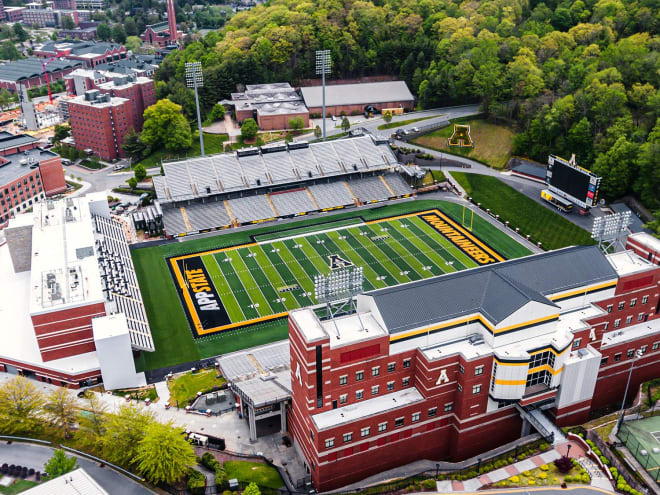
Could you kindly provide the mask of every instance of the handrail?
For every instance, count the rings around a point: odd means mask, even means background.
[[[144,482],[146,480],[130,472],[103,459],[99,458],[87,453],[68,447],[61,445],[61,448],[66,451],[74,453],[81,456],[104,464],[140,482]]]

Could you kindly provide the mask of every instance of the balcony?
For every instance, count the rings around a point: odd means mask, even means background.
[[[520,400],[520,406],[528,406],[533,404],[542,405],[539,403],[552,402],[556,399],[558,389],[550,387],[544,383],[538,383],[540,384],[533,385],[526,388],[522,398]]]

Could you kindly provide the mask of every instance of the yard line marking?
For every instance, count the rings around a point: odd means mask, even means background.
[[[234,295],[226,279],[212,254],[202,256],[202,260],[208,271],[215,286],[221,301],[229,313],[230,308],[238,314],[230,315],[233,324],[235,322],[233,316],[237,316],[241,315],[243,320],[247,319],[238,301]],[[223,290],[219,290],[216,281],[221,284]],[[229,299],[229,304],[226,304],[225,297]]]
[[[276,268],[272,263],[269,258],[260,246],[254,246],[248,249],[257,255],[254,260],[259,266],[279,298],[279,294],[276,289],[278,283],[285,287],[286,283]],[[286,300],[280,303],[287,310],[297,309],[299,306],[294,298],[285,298]],[[261,260],[258,258],[264,258]]]
[[[242,258],[239,250],[237,250],[230,263],[243,283],[243,285],[251,299],[253,306],[256,302],[260,306],[256,309],[261,316],[266,316],[267,314],[271,314],[275,312],[271,306],[253,275],[251,270],[247,266]],[[246,272],[254,283],[253,287],[249,287],[245,282],[249,282],[242,279],[234,263],[240,264],[243,268],[242,272]],[[261,310],[261,303],[265,303],[267,307]],[[261,298],[256,292],[255,287],[260,292]],[[253,295],[249,292],[255,293]],[[260,301],[256,299],[262,299]]]

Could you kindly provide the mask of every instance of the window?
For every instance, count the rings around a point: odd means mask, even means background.
[[[620,301],[618,304],[618,310],[620,311],[624,309],[625,305],[625,301]]]
[[[378,424],[378,431],[381,432],[386,431],[387,429],[387,422],[383,422]]]
[[[640,352],[641,354],[645,354],[647,351],[648,347],[649,346],[645,345],[640,348]]]
[[[347,403],[347,399],[348,395],[347,394],[344,394],[340,395],[340,404],[344,404]]]
[[[464,368],[460,363],[458,366],[459,373],[464,374]]]
[[[409,377],[404,377],[402,381],[402,386],[405,387],[409,385]]]
[[[325,448],[330,448],[334,446],[334,437],[325,440]]]
[[[393,381],[391,381],[387,383],[387,390],[389,391],[393,391],[395,386],[395,382]]]
[[[411,359],[409,358],[403,360],[403,368],[410,368],[411,363]]]
[[[535,372],[528,375],[526,382],[526,387],[533,386],[539,384],[544,384],[549,386],[551,381],[551,374],[546,370],[542,370],[544,371]]]
[[[648,301],[648,297],[649,297],[648,295],[644,295],[641,302],[642,304],[646,304]]]
[[[603,329],[603,331],[607,331],[609,326],[609,322],[605,322]]]
[[[630,307],[635,307],[637,302],[637,298],[632,298],[634,299],[631,299],[630,303]]]
[[[481,386],[480,384],[478,385],[474,385],[473,388],[473,394],[479,394],[481,391]]]
[[[629,315],[626,319],[626,324],[630,324],[632,321],[632,317],[633,319],[632,314],[630,317]]]
[[[608,305],[607,306],[607,312],[610,313],[612,312],[613,306],[612,304]]]
[[[370,435],[370,427],[365,427],[361,429],[361,437],[366,437]]]
[[[380,367],[378,366],[374,367],[372,367],[372,376],[379,376],[380,374]]]
[[[644,318],[645,313],[639,313],[637,319],[638,322],[641,322]]]
[[[347,383],[347,375],[343,375],[339,377],[339,384],[342,385],[346,385]]]
[[[387,370],[390,373],[395,371],[395,363],[388,363]]]
[[[356,391],[356,400],[361,400],[363,397],[363,390],[360,390]]]
[[[437,407],[433,407],[428,409],[428,417],[431,418],[436,416],[437,412]]]
[[[620,353],[618,353],[614,355],[614,361],[617,362],[621,360],[621,356],[622,354]]]
[[[395,427],[400,427],[404,425],[404,418],[402,417],[395,419]]]
[[[621,319],[615,319],[614,324],[614,328],[619,328]]]
[[[581,338],[578,338],[573,341],[573,349],[576,349],[580,347],[581,342]]]
[[[314,439],[314,432],[310,430],[310,437],[313,442]]]
[[[484,365],[480,365],[475,368],[475,376],[482,375],[484,371]]]
[[[363,380],[364,376],[364,371],[359,371],[357,372],[356,373],[356,381],[360,381]]]
[[[629,358],[633,357],[635,350],[636,349],[629,349],[627,352],[627,357]]]
[[[461,384],[457,384],[457,386],[458,392],[462,392],[463,390],[462,386]]]
[[[372,396],[375,396],[379,394],[379,387],[377,384],[376,386],[372,386],[371,390]]]
[[[419,412],[415,412],[417,413],[413,413],[411,417],[411,420],[413,423],[419,421],[421,416],[421,413]]]
[[[453,403],[449,402],[451,403],[446,403],[444,406],[444,411],[447,412],[452,411],[453,409]]]
[[[603,357],[601,360],[600,366],[603,366],[607,365],[608,359],[607,357]]]
[[[343,435],[343,442],[346,443],[351,442],[352,440],[352,433],[346,433],[344,434]]]
[[[657,350],[660,346],[660,341],[658,342],[654,342],[652,346],[652,350]]]

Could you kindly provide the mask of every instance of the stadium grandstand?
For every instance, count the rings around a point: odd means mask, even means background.
[[[239,150],[235,152],[163,163],[164,176],[153,177],[154,188],[163,211],[163,221],[167,235],[178,236],[322,211],[410,196],[413,191],[409,184],[395,170],[399,165],[387,141],[370,136],[360,136],[346,139],[310,144],[306,142],[270,145]]]

